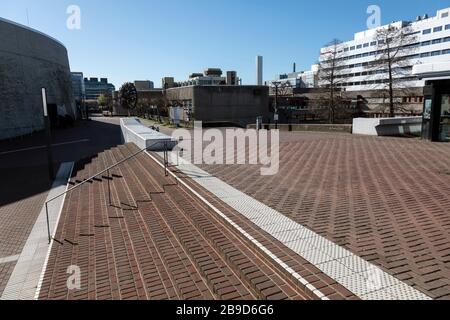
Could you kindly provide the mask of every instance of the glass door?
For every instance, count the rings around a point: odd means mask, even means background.
[[[443,142],[450,142],[450,94],[442,94],[441,97],[441,104],[440,123],[439,140]]]

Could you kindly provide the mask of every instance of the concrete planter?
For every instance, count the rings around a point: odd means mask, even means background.
[[[403,118],[357,118],[353,120],[353,134],[367,135],[378,136],[392,136],[415,135],[420,135],[422,128],[422,117],[405,117]]]

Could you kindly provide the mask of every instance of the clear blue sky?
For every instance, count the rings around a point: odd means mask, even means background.
[[[298,70],[307,69],[317,60],[319,48],[334,38],[350,40],[355,32],[366,29],[367,7],[372,4],[379,5],[382,11],[382,23],[388,23],[394,20],[410,20],[425,13],[434,15],[437,10],[450,6],[449,0],[307,0],[171,0],[130,0],[126,1],[86,0],[0,0],[0,16],[28,26],[27,9],[29,18],[29,25],[60,40],[67,47],[72,71],[82,71],[87,76],[108,77],[117,87],[126,81],[151,79],[159,87],[162,76],[173,76],[178,80],[185,80],[189,73],[202,71],[206,67],[219,67],[223,70],[236,70],[245,84],[253,84],[255,80],[255,55],[264,55],[264,79],[269,80],[279,73],[289,72],[292,68],[292,63],[296,61]],[[75,4],[81,8],[81,30],[70,30],[66,28],[67,6]]]

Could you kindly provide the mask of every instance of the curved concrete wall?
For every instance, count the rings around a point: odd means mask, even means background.
[[[65,105],[67,113],[76,116],[71,86],[69,62],[66,48],[56,40],[37,31],[0,18],[0,140],[30,133],[44,129],[41,93],[41,87],[47,87],[48,104]]]

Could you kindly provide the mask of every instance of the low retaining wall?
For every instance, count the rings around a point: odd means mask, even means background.
[[[278,124],[277,128],[281,131],[298,131],[321,132],[329,132],[348,133],[352,133],[352,125],[348,124],[337,124],[333,125],[329,124],[291,124],[293,125],[285,124]],[[275,129],[275,124],[263,124],[263,129]],[[255,129],[257,124],[252,124],[246,127],[249,129]]]
[[[177,144],[179,142],[169,136],[151,129],[145,126],[136,118],[121,118],[120,121],[122,140],[125,143],[133,143],[137,145],[140,149],[148,148],[149,151],[163,151],[167,143],[168,150],[172,150]]]
[[[378,136],[392,136],[415,135],[420,135],[422,128],[422,117],[405,117],[403,118],[357,118],[353,120],[353,134],[367,135]]]

